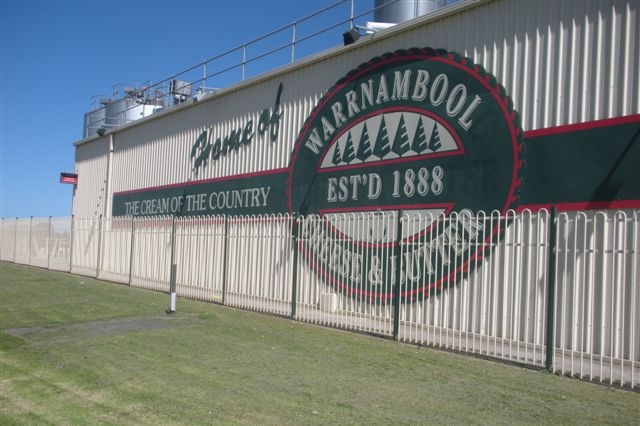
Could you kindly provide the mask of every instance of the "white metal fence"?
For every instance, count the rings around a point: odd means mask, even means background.
[[[73,218],[2,219],[0,234],[0,258],[5,261],[82,274],[158,291],[169,291],[172,265],[176,268],[177,295],[288,317],[301,321],[386,336],[406,342],[489,356],[547,368],[557,373],[636,388],[640,363],[639,313],[640,237],[639,210],[561,213],[556,217],[545,210],[524,212],[454,213],[447,217],[405,212],[357,213],[299,217],[284,215],[235,217]]]
[[[621,382],[633,387],[637,387],[640,355],[639,321],[640,295],[638,280],[640,273],[640,210],[609,213],[560,213],[557,223],[557,265],[554,272],[555,277],[554,316],[555,350],[552,365],[553,371],[589,379],[605,380],[612,384]]]
[[[468,230],[466,241],[431,237],[424,235],[412,243],[401,246],[402,253],[411,253],[416,247],[444,253],[444,258],[451,257],[455,262],[438,262],[431,267],[439,275],[454,275],[453,279],[446,282],[438,294],[433,288],[415,298],[414,302],[405,297],[402,301],[400,314],[401,340],[485,355],[536,365],[544,365],[547,274],[549,246],[549,215],[544,209],[536,213],[525,211],[519,214],[511,212],[502,217],[496,212],[489,215],[482,213],[475,216],[455,214],[437,221],[436,227],[443,230],[450,229],[452,234],[460,235],[460,230]],[[429,217],[412,220],[409,226],[419,227]],[[455,260],[468,266],[456,269]]]

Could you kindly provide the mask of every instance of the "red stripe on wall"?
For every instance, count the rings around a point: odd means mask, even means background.
[[[183,182],[174,184],[170,184],[133,190],[117,192],[112,195],[123,195],[146,192],[163,189],[191,186],[216,182],[240,179],[263,176],[287,172],[288,168],[282,168],[280,169],[276,169],[258,172],[234,175],[215,178],[201,180],[188,182]]]
[[[562,133],[568,133],[597,128],[618,125],[622,125],[640,122],[640,114],[631,115],[599,120],[560,126],[541,129],[531,130],[524,133],[524,137],[528,139],[537,137],[557,134]]]

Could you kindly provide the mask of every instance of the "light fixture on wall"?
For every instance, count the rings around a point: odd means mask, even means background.
[[[347,32],[343,33],[343,42],[345,46],[349,45],[357,41],[361,36],[359,30],[355,27],[347,31]]]
[[[345,46],[349,45],[356,42],[361,36],[360,30],[364,31],[366,35],[367,34],[373,34],[381,30],[389,28],[397,24],[393,23],[373,22],[366,22],[366,26],[355,25],[349,30],[343,34],[343,42]]]

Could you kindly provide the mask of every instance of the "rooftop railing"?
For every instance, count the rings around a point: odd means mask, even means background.
[[[356,22],[372,20],[374,12],[379,9],[388,7],[401,0],[391,0],[383,5],[365,10],[357,10],[359,5],[355,0],[339,0],[327,6],[258,37],[215,55],[199,63],[171,75],[157,82],[147,81],[141,84],[134,83],[128,87],[121,85],[114,85],[114,94],[110,97],[97,96],[93,98],[92,111],[85,115],[84,138],[97,133],[102,136],[106,131],[126,124],[164,109],[178,105],[192,99],[199,100],[203,96],[253,77],[340,44],[342,33],[355,27]],[[336,15],[341,15],[346,17],[335,22]]]

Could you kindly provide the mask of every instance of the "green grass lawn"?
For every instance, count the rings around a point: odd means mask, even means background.
[[[178,298],[178,312],[173,318],[163,315],[169,296],[86,278],[0,263],[1,292],[0,297],[0,424],[261,424],[638,424],[640,416],[640,394],[476,358],[399,344],[393,341],[316,327],[283,319]]]

